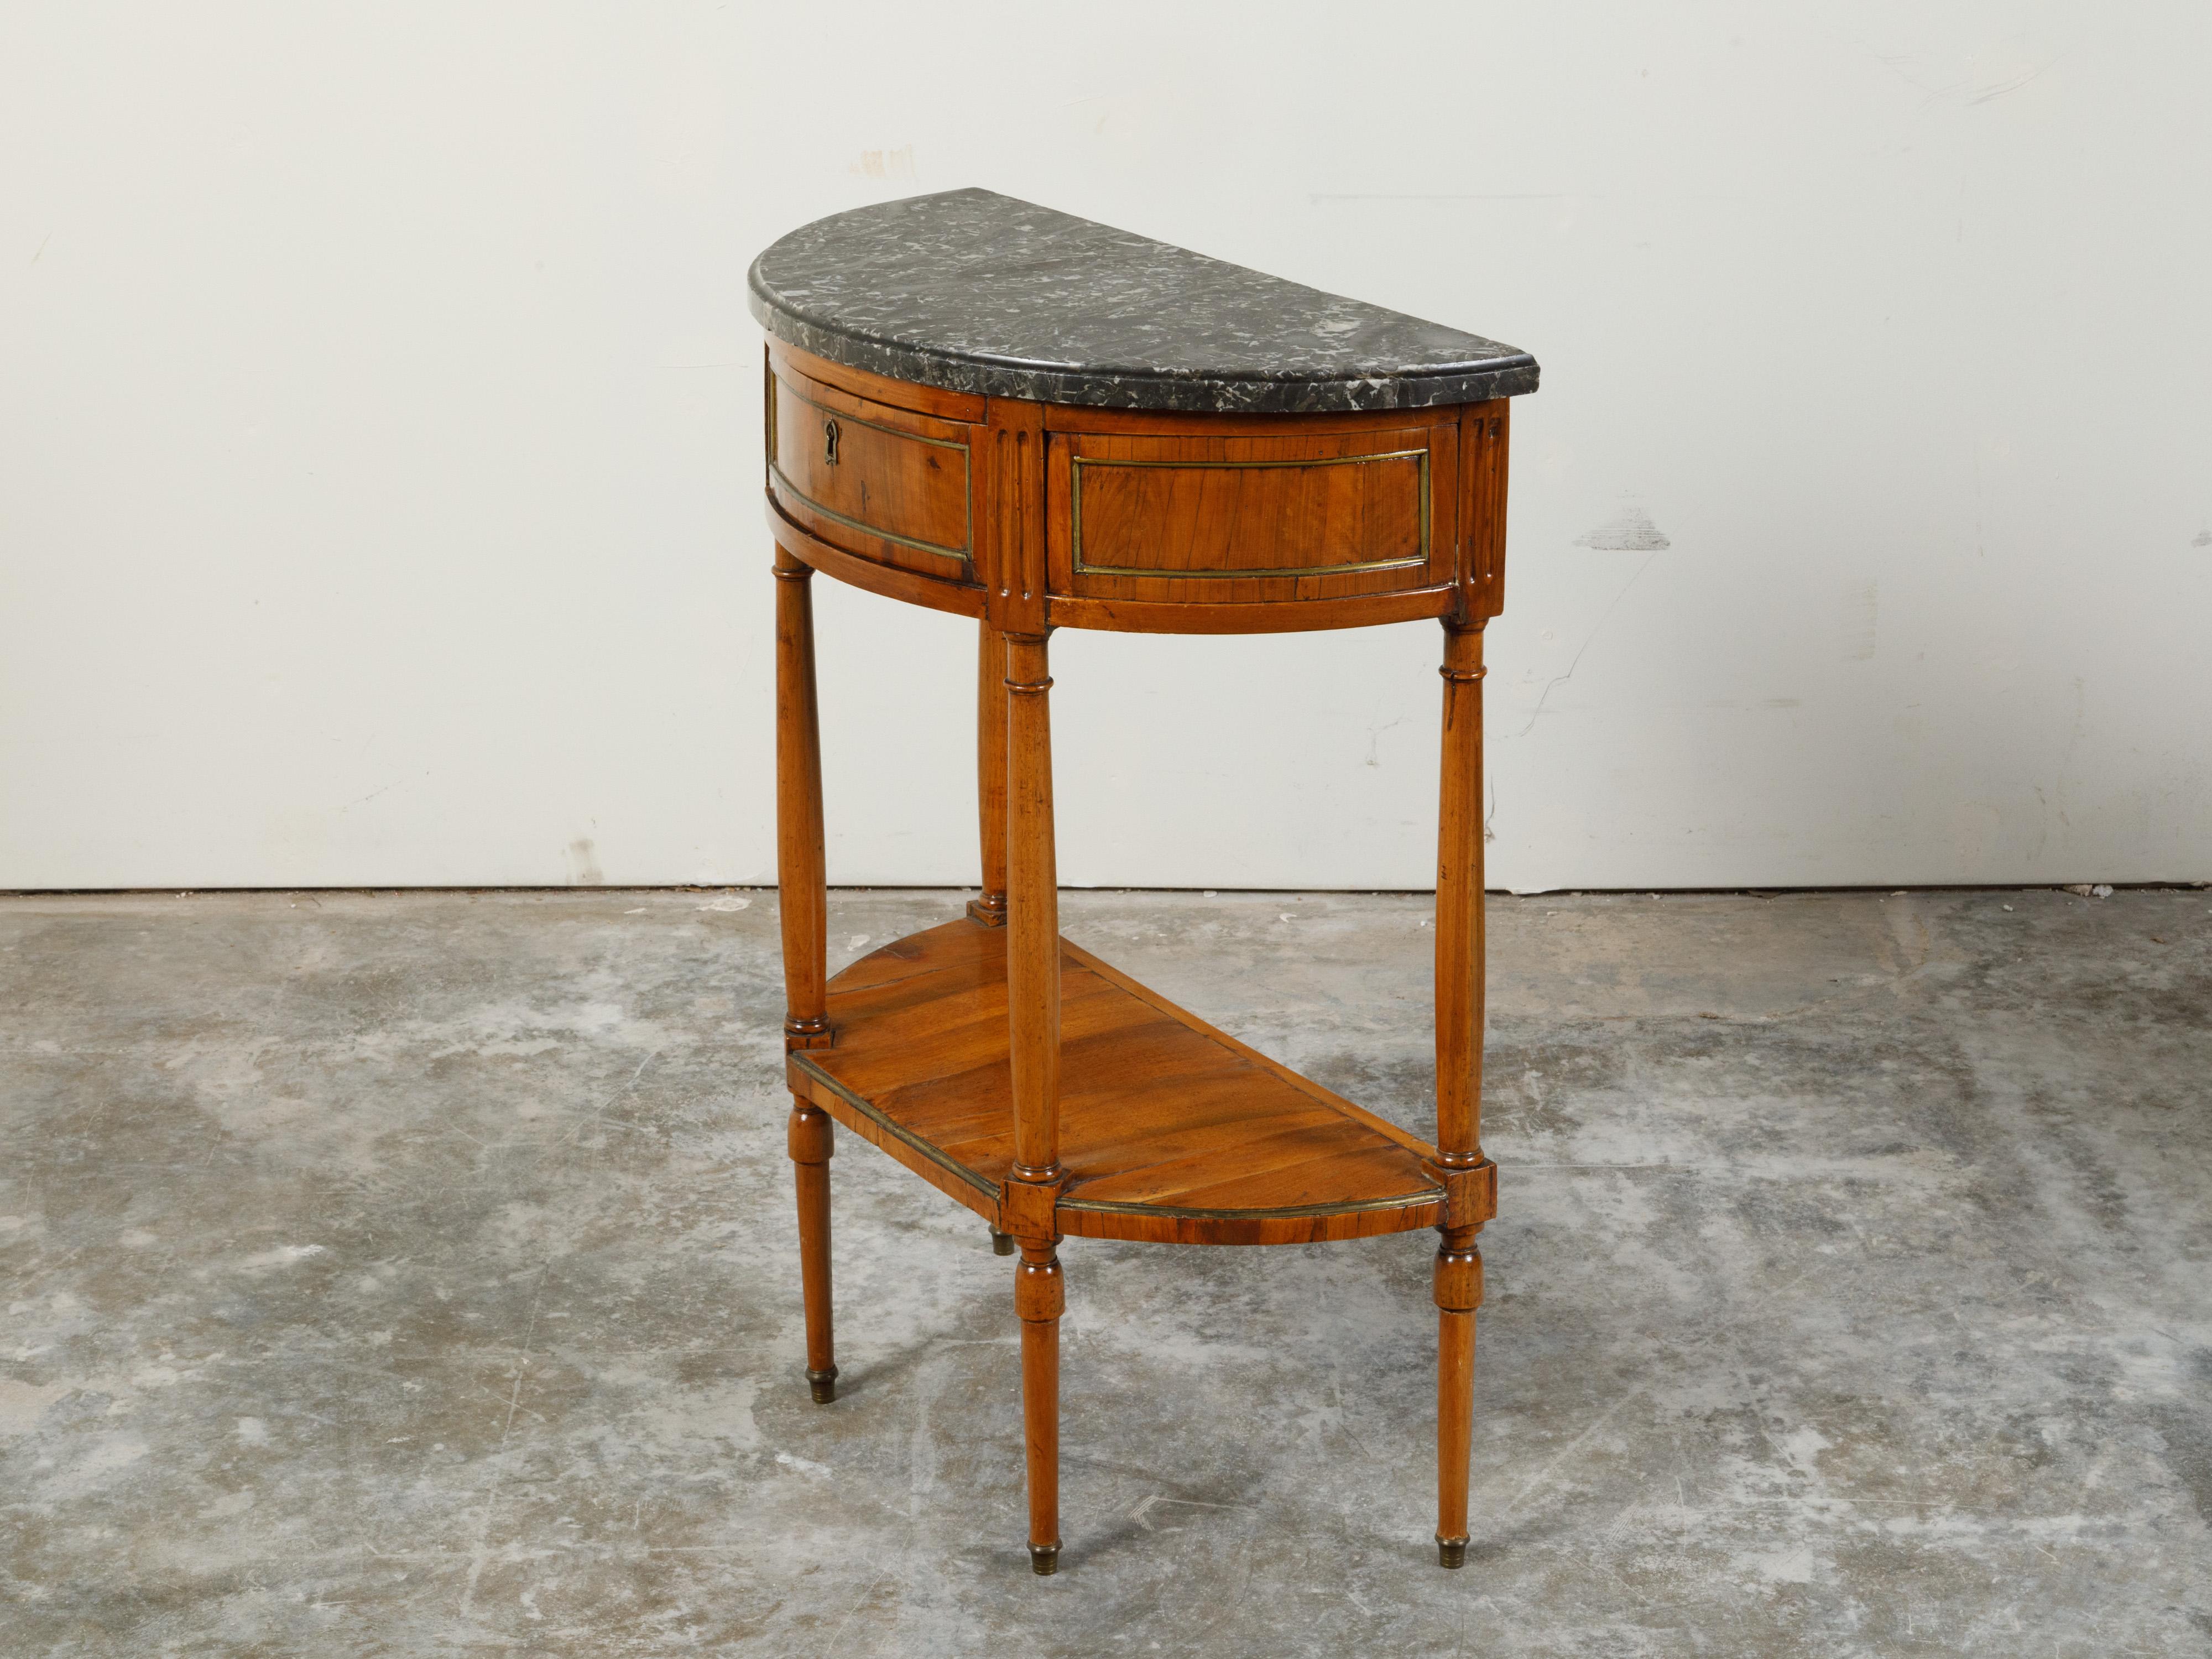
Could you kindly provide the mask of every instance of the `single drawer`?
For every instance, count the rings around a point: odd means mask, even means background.
[[[1453,428],[1429,425],[1346,432],[1252,436],[1055,433],[1049,488],[1054,592],[1093,598],[1235,603],[1390,592],[1452,579]]]
[[[784,369],[771,369],[769,380],[768,441],[769,488],[788,516],[825,542],[878,562],[931,575],[967,579],[972,551],[972,487],[968,426],[863,399]]]

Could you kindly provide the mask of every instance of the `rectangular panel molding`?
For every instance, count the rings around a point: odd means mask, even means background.
[[[1374,453],[1295,459],[1126,459],[1080,455],[1071,457],[1070,542],[1076,574],[1188,579],[1290,577],[1359,573],[1425,566],[1431,556],[1431,483],[1426,447]],[[1158,533],[1166,526],[1210,527],[1209,537],[1171,538]]]

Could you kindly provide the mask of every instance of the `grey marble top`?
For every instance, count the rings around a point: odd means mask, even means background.
[[[790,345],[858,369],[955,391],[1081,405],[1197,411],[1310,412],[1424,408],[1534,392],[1540,369],[1529,354],[1486,338],[1334,295],[988,191],[969,188],[873,205],[821,219],[781,238],[760,255],[749,272],[749,304],[764,328]]]

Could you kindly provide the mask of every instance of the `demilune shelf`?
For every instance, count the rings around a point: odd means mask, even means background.
[[[1444,1191],[1422,1166],[1436,1154],[1429,1145],[1240,1043],[1062,939],[1060,1158],[1069,1175],[1056,1214],[1063,1234],[1161,1242],[1265,1244],[1344,1239],[1432,1227],[1443,1220]],[[963,919],[897,940],[857,961],[830,981],[828,1012],[834,1046],[788,1054],[790,1087],[994,1224],[1012,1149],[1005,929]]]

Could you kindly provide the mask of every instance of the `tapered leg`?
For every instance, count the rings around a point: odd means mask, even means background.
[[[809,567],[778,546],[774,568],[777,584],[776,617],[777,782],[779,895],[787,997],[786,1042],[790,1048],[826,1048],[832,1040],[826,1015],[826,879]],[[825,1404],[834,1399],[836,1372],[832,1337],[829,1162],[833,1152],[832,1122],[818,1107],[796,1097],[788,1127],[788,1149],[794,1165],[807,1348],[807,1375],[814,1400]]]
[[[979,623],[978,683],[978,795],[981,862],[981,892],[967,908],[969,915],[988,927],[1003,926],[1007,916],[1007,665],[1006,636],[986,619]]]
[[[811,596],[811,569],[779,547],[776,555],[777,781],[779,895],[787,997],[787,1046],[805,1048],[827,1047],[830,1040],[826,1012],[826,876]]]
[[[1013,1160],[1009,1174],[1012,1182],[1055,1187],[1062,1175],[1057,1157],[1060,1026],[1060,945],[1059,939],[1048,695],[1051,685],[1046,640],[1041,636],[1007,636],[1009,871],[1007,969]],[[1009,1227],[1025,1241],[1052,1231],[1048,1226]]]
[[[1018,1237],[1017,1310],[1022,1322],[1024,1405],[1033,1571],[1042,1575],[1055,1571],[1060,1546],[1058,1510],[1058,1323],[1063,1303],[1054,1206],[1065,1174],[1057,1157],[1060,1060],[1060,962],[1049,733],[1048,650],[1043,636],[1008,635],[1006,687],[1008,696],[1008,933],[1006,953],[1013,1156],[1001,1195],[1000,1228]]]
[[[1462,1566],[1468,1540],[1468,1511],[1470,1464],[1476,1307],[1481,1300],[1481,1261],[1473,1228],[1443,1230],[1433,1280],[1434,1298],[1439,1310],[1439,1355],[1437,1381],[1437,1467],[1438,1518],[1437,1535],[1441,1565],[1449,1569]]]
[[[1034,1572],[1044,1576],[1056,1571],[1060,1544],[1058,1498],[1059,1392],[1059,1321],[1064,1309],[1064,1286],[1054,1242],[1023,1241],[1017,1272],[1016,1308],[1020,1319],[1024,1420],[1030,1519],[1029,1540]]]
[[[1482,631],[1446,623],[1444,661],[1439,670],[1443,684],[1435,962],[1437,1145],[1440,1164],[1448,1168],[1474,1168],[1483,1162],[1480,1139],[1480,1078],[1484,1005],[1483,843],[1480,805],[1482,767]]]
[[[834,1359],[829,1163],[835,1151],[832,1121],[817,1106],[796,1097],[788,1127],[788,1146],[794,1167],[807,1354],[806,1376],[816,1403],[829,1403],[835,1400],[837,1370]]]
[[[1443,1567],[1462,1566],[1467,1546],[1475,1310],[1482,1298],[1481,1262],[1475,1234],[1494,1208],[1494,1171],[1480,1148],[1480,1078],[1484,1001],[1483,854],[1481,830],[1481,630],[1445,622],[1435,968],[1437,1125],[1436,1173],[1449,1196],[1434,1273],[1434,1298],[1440,1313],[1437,1396],[1438,1549]]]

